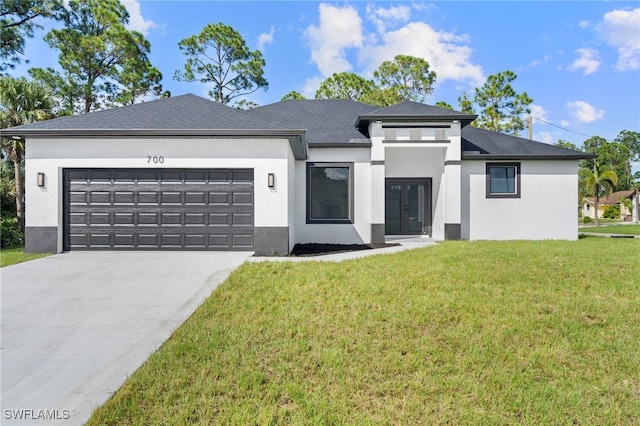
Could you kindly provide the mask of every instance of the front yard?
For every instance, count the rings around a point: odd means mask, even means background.
[[[592,233],[610,234],[627,235],[640,235],[640,224],[619,224],[617,225],[610,225],[595,227],[596,226],[588,227],[583,227],[579,228],[579,232]]]
[[[24,253],[24,246],[13,246],[15,247],[4,248],[0,249],[0,267],[4,267],[23,262],[36,259],[51,255],[49,254],[38,254],[40,253],[30,254]]]
[[[640,311],[639,240],[585,238],[575,242],[446,242],[434,247],[340,263],[251,263],[239,268],[168,341],[164,344],[91,419],[89,424],[515,424],[640,424]]]

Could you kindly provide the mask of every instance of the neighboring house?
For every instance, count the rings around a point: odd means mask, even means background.
[[[634,190],[626,190],[624,191],[618,191],[610,194],[606,197],[600,198],[598,202],[598,218],[602,218],[606,209],[611,206],[619,206],[620,210],[620,218],[625,219],[628,217],[630,221],[632,214],[620,200],[621,196],[623,198],[632,199],[635,192]],[[583,199],[582,208],[582,213],[583,217],[590,217],[591,219],[595,219],[595,197],[587,197]]]
[[[415,235],[440,240],[578,239],[575,211],[578,183],[578,160],[592,157],[576,151],[471,127],[476,116],[408,101],[384,109],[348,100],[288,100],[242,112],[191,94],[125,107],[52,120],[3,130],[5,136],[23,137],[26,141],[26,250],[30,252],[62,251],[80,249],[125,249],[250,250],[259,255],[286,255],[296,243],[382,243],[388,235]]]

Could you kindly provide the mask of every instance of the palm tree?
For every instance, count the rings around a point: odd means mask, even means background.
[[[52,117],[51,111],[53,106],[53,102],[46,88],[38,83],[28,81],[25,77],[16,78],[8,76],[0,76],[0,128],[5,128],[27,124],[32,122],[45,120]],[[22,176],[21,167],[25,149],[24,140],[2,137],[1,142],[2,151],[14,163],[14,173],[16,208],[16,212],[21,231],[24,231],[24,208]]]
[[[600,197],[609,195],[614,189],[618,181],[618,175],[607,165],[599,165],[595,162],[593,170],[586,168],[580,170],[580,178],[587,189],[587,192],[594,195],[595,221],[595,225],[599,226],[598,217],[598,204]]]

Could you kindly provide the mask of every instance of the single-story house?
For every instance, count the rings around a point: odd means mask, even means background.
[[[329,243],[344,244],[383,243],[387,236],[413,235],[445,240],[578,239],[575,205],[578,187],[578,161],[588,154],[469,126],[477,116],[409,101],[383,108],[348,100],[288,100],[243,111],[193,95],[182,96],[30,124],[3,130],[4,135],[26,139],[26,251],[35,252],[106,249],[249,250],[259,255],[286,255],[296,243]]]
[[[626,207],[625,204],[620,201],[621,198],[632,200],[632,206],[636,204],[633,201],[635,190],[626,190],[614,192],[605,197],[599,199],[598,204],[598,218],[603,218],[606,209],[611,206],[619,206],[620,210],[620,219],[633,220],[632,217],[633,210],[638,210],[633,208],[631,210]],[[590,217],[591,219],[595,219],[595,197],[584,197],[582,205],[582,217]]]

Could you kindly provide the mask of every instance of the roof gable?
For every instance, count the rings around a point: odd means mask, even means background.
[[[369,123],[375,121],[460,121],[463,127],[472,122],[478,116],[471,114],[467,114],[457,111],[406,100],[400,103],[386,107],[377,109],[368,113],[359,116],[356,121],[355,126],[368,136]]]
[[[403,102],[375,110],[366,115],[369,117],[374,117],[378,116],[382,117],[399,116],[448,116],[446,117],[454,116],[465,117],[467,118],[471,115],[457,111],[407,100],[403,101]]]

